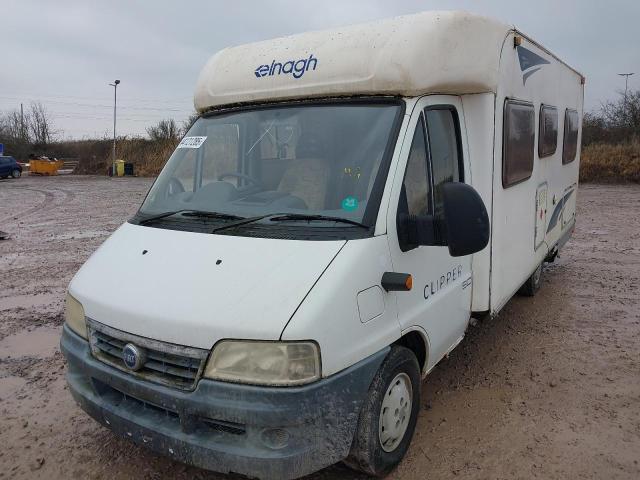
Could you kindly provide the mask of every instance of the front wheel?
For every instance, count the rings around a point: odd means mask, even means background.
[[[373,379],[359,417],[357,428],[349,457],[344,461],[348,466],[374,476],[384,476],[402,460],[412,439],[420,406],[420,369],[415,354],[405,347],[394,345]]]
[[[21,171],[17,169],[14,169],[11,174],[11,176],[15,179],[19,178],[21,175]]]

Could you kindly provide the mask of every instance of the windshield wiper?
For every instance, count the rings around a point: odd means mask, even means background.
[[[273,216],[269,221],[330,221],[344,223],[360,227],[369,230],[371,227],[360,222],[341,217],[316,214],[297,214],[291,213],[278,216]]]
[[[239,221],[230,223],[219,227],[214,228],[210,233],[215,233],[222,230],[229,229],[239,226],[255,222],[269,217],[286,215],[286,213],[273,213],[257,216],[244,218],[240,217]]]
[[[244,218],[236,215],[216,212],[188,209],[182,209],[178,210],[166,212],[142,219],[138,223],[140,226],[156,220],[179,214],[186,216],[221,219],[226,220],[240,220]]]
[[[369,230],[370,227],[362,223],[344,218],[314,214],[302,214],[288,213],[272,213],[253,217],[249,217],[214,228],[211,233],[215,233],[220,231],[255,222],[268,218],[273,221],[331,221],[345,223],[360,227]]]

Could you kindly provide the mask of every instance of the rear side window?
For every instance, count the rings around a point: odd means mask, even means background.
[[[505,189],[529,178],[532,174],[534,159],[535,137],[535,113],[533,105],[526,102],[511,100],[505,101],[503,133],[503,160],[502,183]]]
[[[540,112],[538,146],[538,155],[540,158],[549,156],[555,153],[557,147],[558,127],[558,116],[557,109],[554,107],[546,105],[541,105]]]
[[[568,109],[565,111],[564,128],[563,150],[562,163],[565,164],[571,163],[575,159],[577,151],[578,129],[578,111]]]
[[[443,211],[442,186],[448,182],[459,182],[463,180],[462,176],[461,157],[459,146],[458,123],[456,112],[450,108],[436,108],[426,110],[427,128],[432,171],[436,215]]]

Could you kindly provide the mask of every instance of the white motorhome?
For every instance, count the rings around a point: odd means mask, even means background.
[[[532,296],[539,286],[542,263],[552,260],[574,230],[584,78],[543,47],[511,26],[464,12],[430,12],[326,31],[308,33],[226,49],[207,62],[196,85],[195,106],[201,115],[174,151],[134,218],[120,227],[87,261],[70,283],[61,345],[67,359],[70,390],[81,407],[109,429],[173,458],[209,469],[264,478],[295,478],[342,460],[368,474],[383,475],[403,458],[412,437],[420,404],[421,379],[463,339],[472,315],[495,315],[519,289]]]

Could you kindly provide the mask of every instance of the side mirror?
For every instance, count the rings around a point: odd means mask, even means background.
[[[488,244],[490,233],[489,218],[482,199],[473,187],[463,183],[450,182],[442,185],[443,212],[437,216],[429,215],[415,215],[399,214],[398,219],[398,227],[399,241],[402,251],[407,251],[422,245],[429,246],[448,246],[450,255],[454,257],[464,256],[481,251]]]
[[[490,234],[490,227],[488,215],[482,199],[475,189],[468,184],[451,182],[442,185],[444,213],[445,239],[451,256],[456,257],[468,255],[482,250],[488,245]]]

